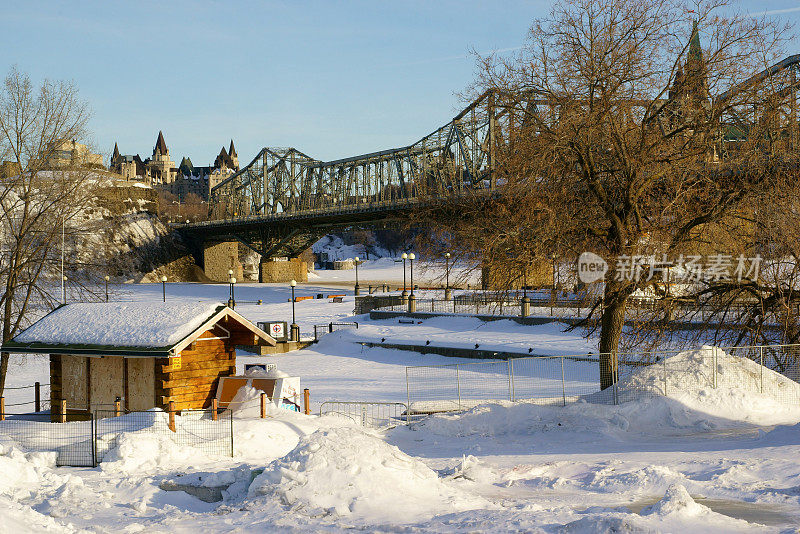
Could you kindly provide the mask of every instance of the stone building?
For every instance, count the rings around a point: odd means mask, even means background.
[[[49,168],[81,167],[86,168],[103,168],[103,160],[101,155],[92,153],[88,146],[77,142],[74,140],[64,140],[54,143],[44,158],[43,167]]]
[[[179,166],[175,167],[164,139],[163,133],[160,131],[151,157],[143,161],[138,155],[121,155],[116,143],[111,160],[110,170],[119,174],[127,180],[140,181],[157,188],[171,192],[181,198],[185,198],[190,194],[196,194],[206,201],[209,197],[211,188],[221,182],[239,169],[238,156],[232,139],[228,150],[224,145],[211,166],[194,166],[190,157],[183,157]]]

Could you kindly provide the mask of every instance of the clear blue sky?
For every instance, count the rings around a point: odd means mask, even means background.
[[[0,74],[15,64],[37,81],[44,78],[73,80],[94,111],[90,126],[94,146],[107,158],[116,140],[122,152],[149,156],[161,129],[175,161],[188,154],[195,165],[210,165],[222,145],[234,139],[242,165],[246,163],[264,146],[293,146],[318,159],[334,159],[409,144],[448,121],[464,105],[455,94],[465,89],[474,77],[474,60],[469,54],[471,47],[482,52],[521,46],[532,19],[549,11],[550,0],[444,1],[198,1],[134,1],[56,2],[0,0],[3,29],[0,34]],[[800,1],[745,1],[741,7],[749,11],[790,10],[775,16],[800,20]]]

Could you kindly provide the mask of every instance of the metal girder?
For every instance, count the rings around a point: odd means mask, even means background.
[[[512,131],[527,127],[533,116],[542,117],[541,126],[558,120],[559,106],[575,100],[567,96],[545,99],[542,94],[532,91],[511,98],[498,91],[486,91],[446,124],[411,145],[326,162],[314,159],[294,148],[266,147],[246,166],[213,188],[209,200],[212,222],[185,229],[201,239],[200,234],[213,226],[216,236],[229,235],[268,255],[283,252],[296,253],[295,239],[310,241],[312,236],[346,222],[351,224],[366,220],[376,222],[429,199],[439,202],[455,201],[464,193],[492,195],[497,186],[494,174],[497,150],[510,139]],[[762,120],[779,120],[788,125],[793,144],[798,136],[796,92],[800,86],[797,74],[800,64],[800,54],[787,58],[717,96],[714,101],[729,106],[722,126],[734,126],[746,134],[752,125]],[[771,95],[770,104],[759,110],[747,109],[746,105],[732,103],[755,91]],[[650,106],[655,102],[648,99],[630,99],[631,106]],[[264,229],[260,237],[244,229],[254,225]],[[306,226],[286,226],[289,220],[299,222]]]

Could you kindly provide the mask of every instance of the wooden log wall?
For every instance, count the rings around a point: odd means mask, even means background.
[[[216,392],[220,376],[233,376],[236,370],[235,361],[235,347],[229,340],[209,339],[214,335],[208,332],[181,353],[181,368],[173,370],[167,357],[156,360],[155,386],[156,405],[165,410],[170,401],[174,401],[176,410],[209,408]]]

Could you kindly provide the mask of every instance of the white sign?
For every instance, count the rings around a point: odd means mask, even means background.
[[[283,323],[272,323],[270,327],[271,335],[275,338],[280,338],[284,337],[284,328]]]

